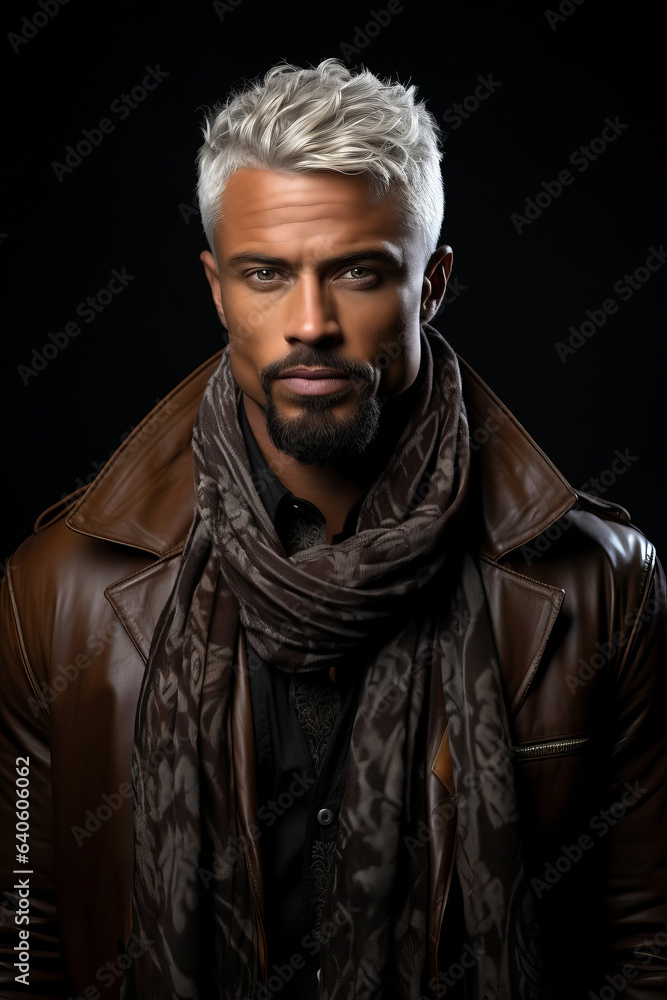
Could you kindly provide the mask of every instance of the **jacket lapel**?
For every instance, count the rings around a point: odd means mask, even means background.
[[[476,516],[479,533],[478,543],[480,551],[495,561],[534,538],[571,507],[576,500],[576,493],[513,415],[476,373],[459,357],[463,394],[470,427],[471,471],[471,495],[478,508]]]
[[[111,604],[145,663],[147,662],[152,638],[160,613],[166,603],[175,582],[180,565],[181,546],[175,553],[154,563],[139,571],[108,586],[105,590],[105,595]]]
[[[541,658],[564,597],[564,591],[526,577],[486,559],[481,559],[480,569],[505,690],[506,700],[511,719],[519,711],[538,669]],[[507,628],[508,621],[514,623],[515,627]]]

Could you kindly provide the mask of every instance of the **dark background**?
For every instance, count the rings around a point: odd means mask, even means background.
[[[636,270],[667,236],[665,221],[662,25],[658,6],[564,0],[558,5],[408,1],[358,53],[343,52],[376,11],[385,22],[386,0],[307,7],[261,0],[144,4],[43,0],[25,0],[3,15],[5,178],[0,244],[3,267],[2,408],[6,506],[0,560],[3,564],[43,509],[94,476],[131,428],[176,384],[221,345],[221,331],[197,255],[206,245],[193,204],[194,166],[204,109],[284,57],[301,65],[344,54],[378,74],[413,82],[446,132],[443,166],[447,203],[443,236],[454,248],[457,286],[435,323],[509,407],[575,488],[610,470],[617,450],[632,459],[602,495],[629,508],[634,522],[666,553],[667,531],[662,514],[664,333],[660,320],[665,276],[660,269],[625,302],[613,285]],[[611,297],[619,309],[563,363],[554,347]],[[135,277],[89,325],[76,315],[77,304],[106,287],[114,268]],[[511,217],[568,168],[575,180],[519,233]],[[19,370],[68,322],[77,321],[82,332],[25,383]],[[53,166],[106,116],[115,129],[59,181]],[[627,128],[582,172],[568,160],[574,151],[595,139],[616,116]],[[110,110],[115,101],[140,84],[148,66],[169,75],[122,119]],[[474,95],[479,79],[491,76],[494,90],[457,128],[450,109]]]

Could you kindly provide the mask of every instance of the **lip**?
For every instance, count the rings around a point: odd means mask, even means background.
[[[298,375],[281,377],[280,382],[289,390],[297,395],[306,396],[325,395],[349,391],[351,383],[350,377],[332,377],[320,374],[313,376],[310,372],[308,377],[303,377]]]
[[[350,378],[338,369],[326,368],[318,368],[314,369],[302,368],[295,368],[287,371],[278,376],[281,379],[290,378],[313,379],[318,379],[333,378],[338,380]]]

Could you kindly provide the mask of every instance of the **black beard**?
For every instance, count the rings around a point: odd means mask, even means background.
[[[349,388],[342,389],[340,394],[328,394],[320,396],[305,396],[301,398],[302,414],[297,417],[286,419],[280,416],[271,392],[267,392],[266,425],[269,439],[278,450],[292,457],[303,464],[333,464],[346,458],[363,454],[378,433],[380,423],[381,405],[369,384],[365,384],[360,392],[356,412],[350,417],[341,419],[334,416],[331,411],[332,403],[349,393]]]

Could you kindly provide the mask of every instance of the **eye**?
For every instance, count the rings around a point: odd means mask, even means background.
[[[277,273],[275,269],[269,268],[260,268],[250,273],[258,280],[266,282],[274,280]]]
[[[355,265],[340,275],[343,282],[350,286],[354,285],[361,289],[371,288],[378,284],[379,278],[377,272],[368,267],[361,265]]]
[[[278,269],[270,267],[259,267],[245,273],[245,281],[251,286],[258,288],[259,285],[263,285],[265,291],[274,291],[283,276]]]

